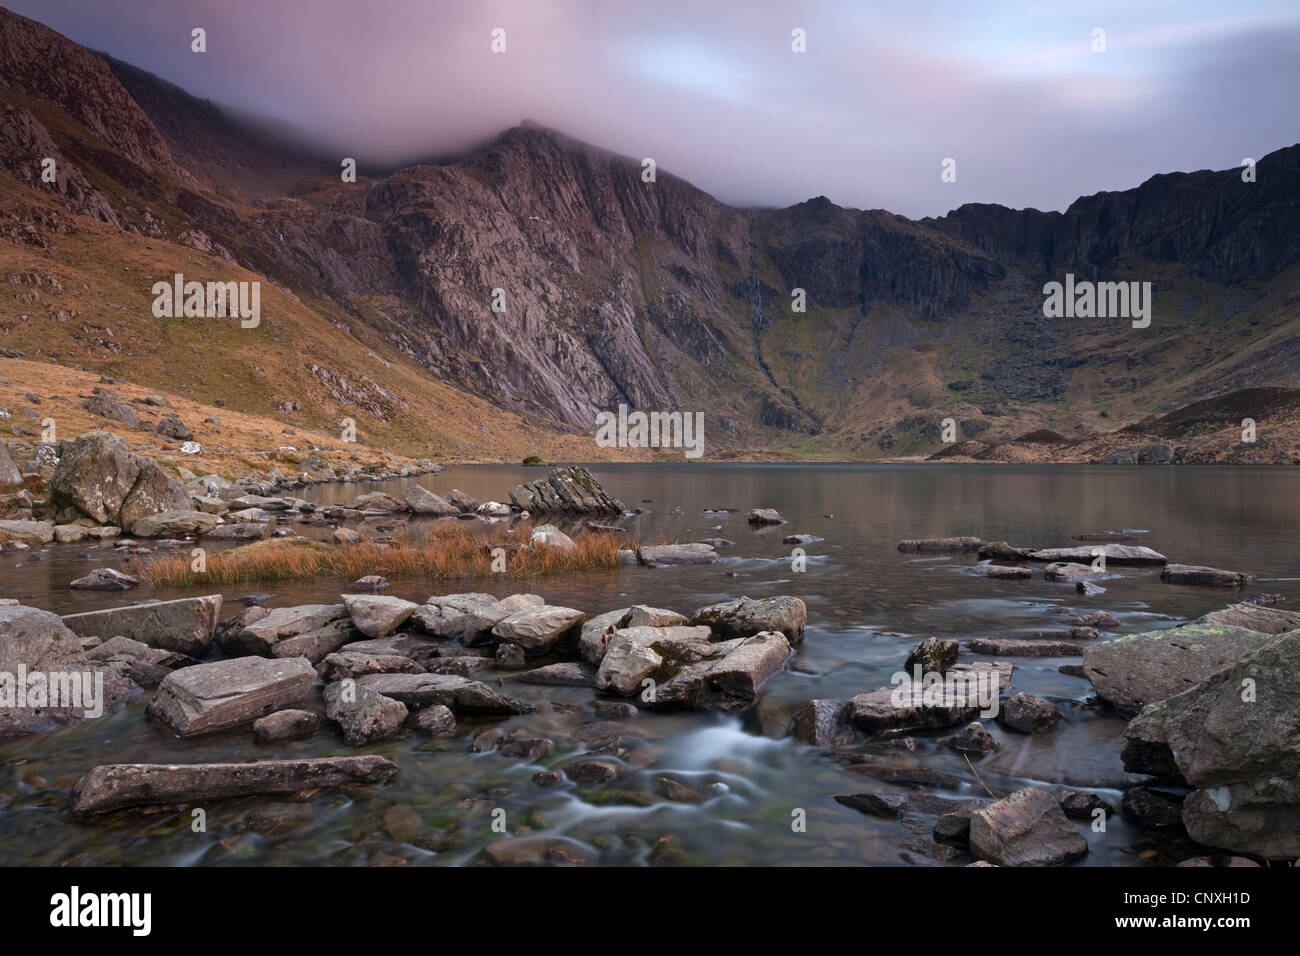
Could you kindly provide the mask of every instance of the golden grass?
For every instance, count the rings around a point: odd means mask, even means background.
[[[206,572],[194,572],[189,552],[131,561],[129,572],[157,586],[180,588],[236,585],[241,583],[307,579],[321,576],[350,582],[367,575],[381,575],[388,578],[422,576],[442,579],[493,575],[494,549],[504,548],[504,574],[520,579],[578,571],[613,570],[620,567],[616,551],[639,547],[629,536],[604,533],[579,534],[572,549],[543,545],[528,547],[532,526],[527,523],[466,526],[465,522],[438,522],[424,536],[398,535],[390,543],[366,540],[354,545],[332,545],[304,539],[271,539],[207,555]]]

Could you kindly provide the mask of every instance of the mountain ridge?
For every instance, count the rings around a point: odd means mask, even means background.
[[[301,323],[333,329],[403,374],[404,388],[421,389],[420,376],[531,424],[540,437],[592,433],[596,413],[624,402],[642,408],[707,409],[709,451],[855,459],[927,454],[943,448],[941,421],[952,418],[965,438],[1006,441],[1041,428],[1099,435],[1238,387],[1300,385],[1295,277],[1300,256],[1300,145],[1259,158],[1256,183],[1242,183],[1239,170],[1160,174],[1132,189],[1081,196],[1062,213],[967,203],[941,217],[910,220],[883,210],[853,210],[819,197],[782,209],[737,209],[663,170],[646,184],[639,161],[524,123],[456,160],[419,163],[345,185],[330,163],[249,127],[215,106],[128,65],[99,58],[36,23],[0,10],[0,138],[13,153],[0,180],[0,235],[19,248],[58,248],[58,210],[99,220],[132,244],[167,241],[262,277],[302,305]],[[391,392],[382,367],[336,348],[305,361],[284,341],[261,343],[286,364],[287,400],[327,417],[378,407],[396,436],[426,427],[362,381]],[[1153,281],[1159,321],[1142,337],[1118,323],[1068,326],[1042,317],[1042,286],[1069,271],[1084,279]],[[83,366],[124,374],[135,356],[103,347],[104,335],[86,334],[68,347]],[[21,351],[45,340],[37,321],[4,321],[6,344]],[[268,412],[279,394],[251,370],[225,370]],[[53,148],[65,172],[54,191],[31,177],[40,150]],[[147,326],[147,286],[122,290],[133,331]],[[76,73],[41,96],[42,55]],[[158,368],[158,386],[181,384],[182,372]],[[208,380],[190,386],[212,398],[225,385]],[[796,289],[805,290],[806,312],[790,308]],[[506,312],[491,311],[499,288]]]

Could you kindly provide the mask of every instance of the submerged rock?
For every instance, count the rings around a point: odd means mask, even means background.
[[[901,552],[964,552],[979,551],[985,544],[981,538],[967,536],[963,537],[937,538],[933,539],[909,539],[898,542],[897,549]]]
[[[363,756],[228,763],[151,765],[147,764],[123,764],[98,766],[77,781],[72,790],[71,807],[75,815],[90,815],[136,806],[182,804],[253,795],[290,793],[351,783],[381,783],[392,777],[399,769],[393,761],[379,756]]]

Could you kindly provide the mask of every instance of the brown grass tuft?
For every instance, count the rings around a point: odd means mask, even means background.
[[[372,573],[387,577],[428,576],[441,579],[492,575],[492,548],[505,548],[505,574],[518,579],[578,571],[618,569],[617,550],[639,547],[629,536],[600,533],[578,534],[574,550],[544,545],[529,547],[532,525],[525,523],[487,525],[455,521],[435,523],[424,535],[405,532],[386,542],[366,540],[354,545],[334,545],[298,538],[265,540],[208,555],[206,573],[193,572],[189,552],[134,560],[128,571],[154,585],[179,588],[302,579],[324,576],[351,581]]]

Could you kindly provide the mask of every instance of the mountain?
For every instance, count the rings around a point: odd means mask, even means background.
[[[1300,387],[1300,145],[1262,157],[1251,183],[1237,169],[1158,175],[1137,188],[1080,198],[1063,213],[966,204],[943,217],[914,221],[879,210],[845,209],[820,196],[787,209],[733,209],[666,171],[644,182],[641,164],[525,122],[465,156],[341,182],[338,161],[297,145],[289,132],[233,114],[131,66],[96,55],[35,22],[0,9],[0,252],[13,293],[0,302],[0,345],[10,354],[89,369],[158,389],[319,428],[352,416],[371,441],[403,454],[514,457],[522,446],[570,451],[594,431],[595,415],[618,406],[706,412],[706,441],[712,454],[871,458],[962,452],[940,440],[949,417],[975,458],[1043,428],[1098,452],[1160,433],[1139,427],[1194,403],[1252,388]],[[260,280],[265,286],[261,326],[247,331],[230,319],[155,319],[150,311],[152,283],[177,272],[198,280]],[[1136,329],[1126,320],[1045,318],[1043,286],[1069,273],[1079,280],[1152,282],[1154,306],[1150,328]],[[1270,431],[1260,419],[1264,459],[1286,460],[1298,435]],[[58,161],[58,184],[40,183],[40,159]],[[791,308],[797,289],[805,294],[806,312]]]

